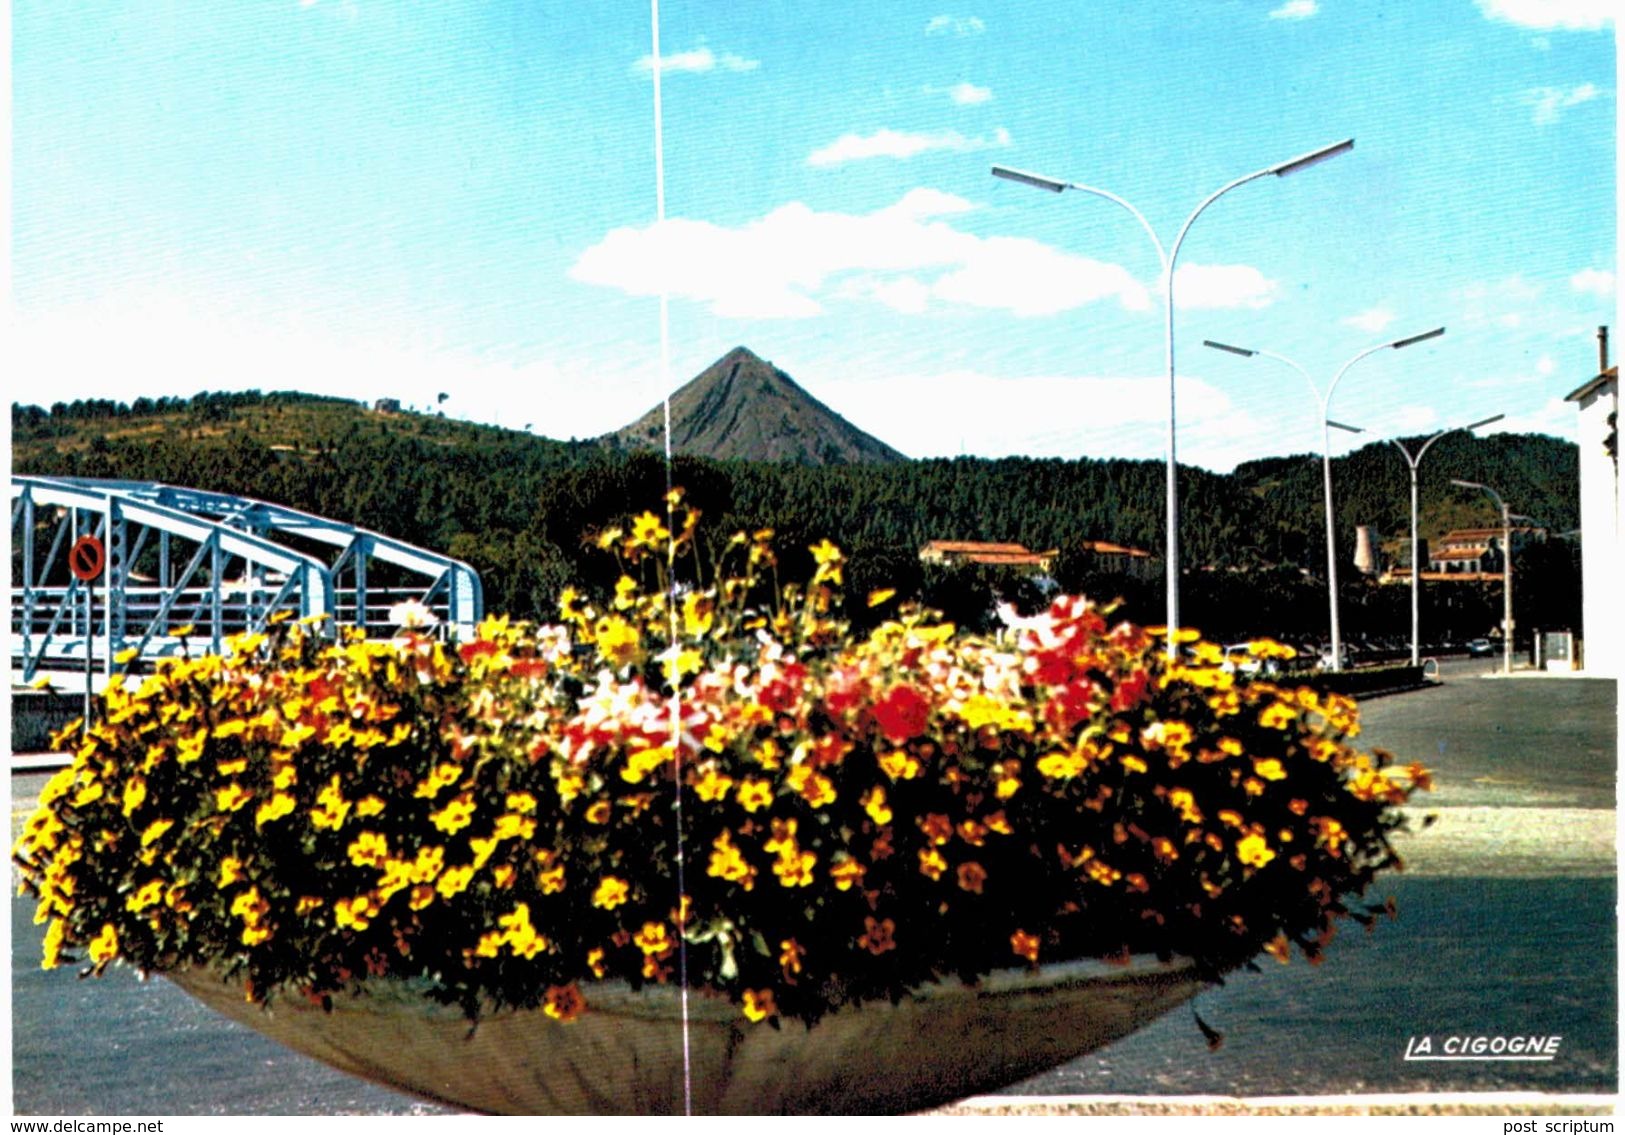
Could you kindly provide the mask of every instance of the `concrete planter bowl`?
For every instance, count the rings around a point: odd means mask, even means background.
[[[791,1021],[778,1028],[748,1023],[729,1003],[694,993],[689,1000],[693,1111],[698,1114],[863,1114],[915,1112],[1017,1082],[1120,1039],[1192,997],[1205,986],[1189,964],[1134,958],[1126,965],[1080,962],[994,973],[972,988],[953,980],[923,988],[897,1004],[869,1004],[830,1015],[810,1029]],[[611,983],[586,988],[590,1009],[569,1025],[534,1011],[493,1013],[473,1028],[457,1010],[436,1005],[402,982],[370,981],[359,996],[335,999],[331,1011],[286,997],[264,1009],[243,999],[241,986],[204,969],[165,975],[208,1006],[304,1054],[381,1085],[474,1112],[501,1114],[680,1114],[684,1107],[682,1026],[677,991],[664,987],[635,992]]]

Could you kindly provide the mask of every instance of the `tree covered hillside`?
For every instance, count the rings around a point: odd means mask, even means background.
[[[249,393],[151,401],[12,407],[13,465],[15,472],[155,480],[266,499],[381,531],[465,559],[483,575],[489,608],[527,618],[552,615],[559,590],[569,582],[607,589],[619,568],[591,543],[594,532],[631,512],[658,507],[667,479],[660,457],[447,420],[431,414],[380,412],[356,403],[294,394]],[[943,459],[823,466],[678,458],[674,479],[705,514],[705,535],[716,552],[735,529],[775,528],[786,579],[806,570],[806,545],[828,536],[850,553],[849,591],[886,585],[931,598],[949,584],[918,562],[918,548],[930,539],[1009,541],[1062,552],[1057,573],[1063,584],[1129,595],[1139,617],[1158,622],[1161,610],[1149,583],[1090,579],[1075,551],[1082,540],[1107,540],[1160,553],[1163,546],[1164,470],[1160,462],[1117,460]],[[1181,469],[1182,558],[1187,571],[1227,579],[1244,567],[1256,586],[1273,577],[1288,591],[1324,570],[1320,461],[1308,455],[1250,462],[1229,475]],[[1577,525],[1577,453],[1570,443],[1542,436],[1455,437],[1438,441],[1423,463],[1423,536],[1438,537],[1449,527],[1493,522],[1486,497],[1449,486],[1452,477],[1489,482],[1514,506],[1562,532]],[[1333,462],[1340,540],[1351,558],[1356,524],[1376,524],[1386,538],[1406,532],[1409,474],[1392,446],[1378,443]],[[1189,587],[1194,616],[1246,630],[1245,616],[1260,607],[1198,582]],[[1315,605],[1283,594],[1281,602],[1312,623]]]

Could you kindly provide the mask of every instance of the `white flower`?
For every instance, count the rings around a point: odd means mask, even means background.
[[[386,615],[390,623],[403,629],[418,630],[428,630],[439,624],[439,619],[427,605],[416,599],[406,599],[390,607]]]

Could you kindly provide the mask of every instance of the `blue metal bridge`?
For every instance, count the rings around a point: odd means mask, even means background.
[[[142,671],[158,659],[188,650],[219,652],[229,635],[263,628],[274,612],[330,617],[324,626],[356,626],[372,637],[399,634],[399,604],[413,600],[433,614],[437,631],[454,636],[470,631],[484,615],[479,575],[466,564],[372,531],[255,499],[148,482],[13,475],[11,482],[12,530],[10,652],[14,687],[49,676],[57,686],[103,684],[114,673]],[[100,577],[84,583],[70,569],[70,552],[83,536],[94,536],[104,552]]]

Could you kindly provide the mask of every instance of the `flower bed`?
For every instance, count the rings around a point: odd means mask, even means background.
[[[117,959],[156,972],[207,966],[232,974],[253,1001],[292,997],[323,1005],[375,975],[406,979],[472,1018],[512,1005],[568,1022],[586,1010],[591,982],[686,985],[729,1000],[749,1022],[813,1021],[849,1005],[899,998],[927,983],[1056,961],[1182,956],[1212,978],[1263,953],[1318,959],[1344,914],[1368,922],[1383,908],[1358,900],[1377,872],[1398,863],[1387,838],[1425,771],[1356,752],[1353,701],[1227,673],[1218,648],[1196,641],[1186,662],[1167,663],[1155,630],[1109,622],[1109,612],[1067,597],[997,640],[964,635],[920,611],[902,611],[866,636],[853,636],[832,614],[842,559],[826,542],[807,588],[775,590],[769,533],[734,537],[734,569],[679,590],[668,585],[696,520],[679,509],[600,536],[629,572],[602,605],[566,594],[559,626],[528,627],[493,618],[456,646],[412,630],[389,642],[329,638],[296,623],[236,640],[227,656],[172,660],[134,689],[115,682],[72,763],[47,785],[13,855],[45,926],[45,966],[83,959],[97,973]]]

